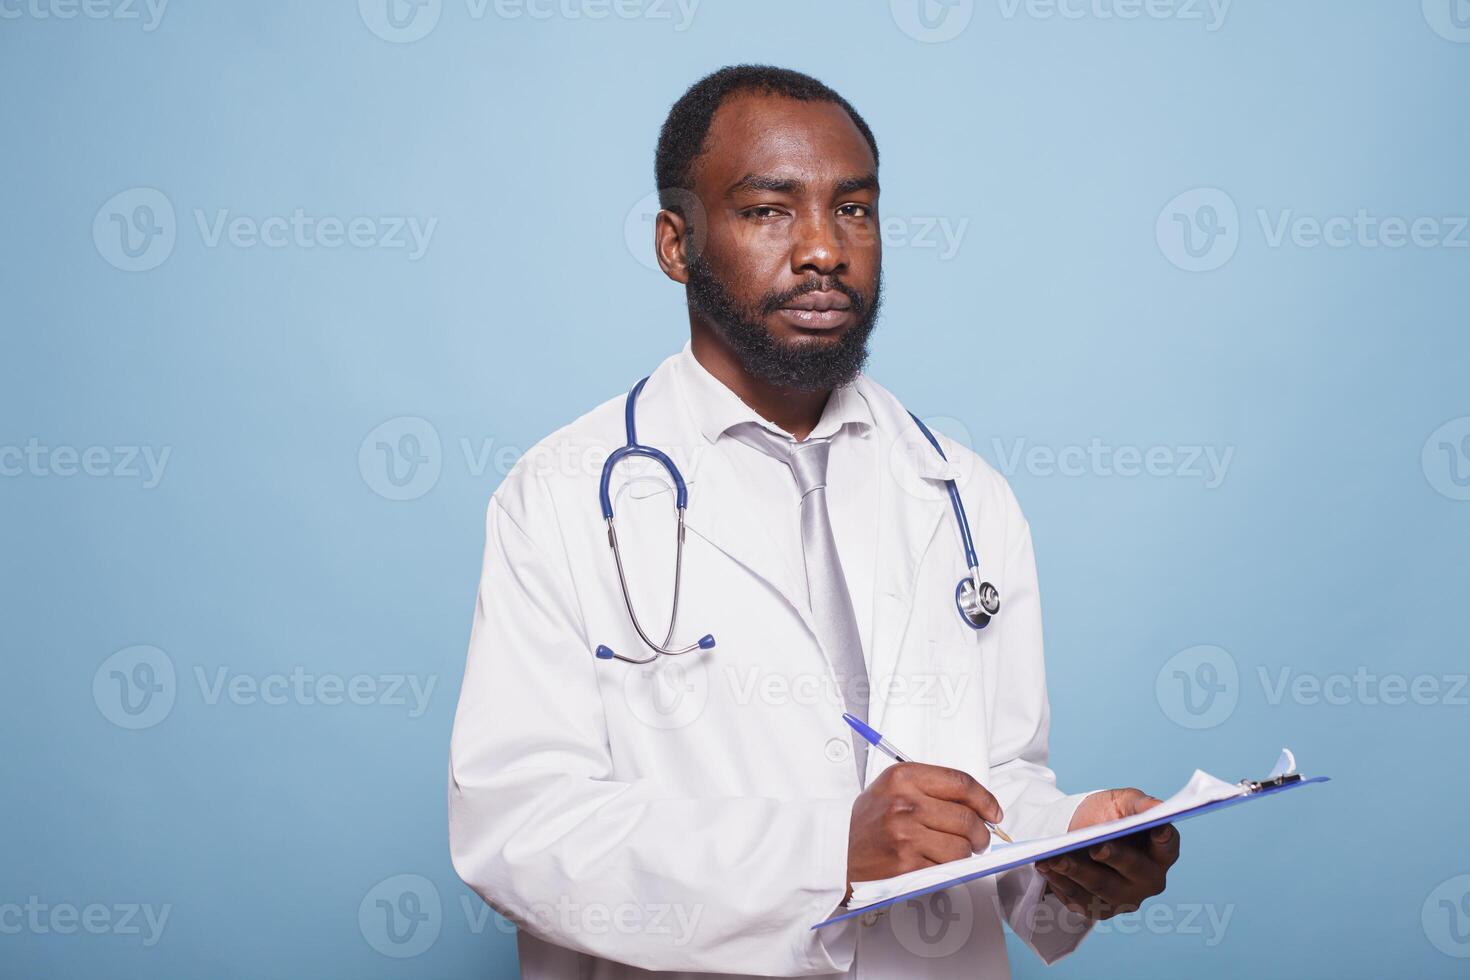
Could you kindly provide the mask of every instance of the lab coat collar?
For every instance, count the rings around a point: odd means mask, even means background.
[[[937,453],[897,399],[865,374],[859,374],[853,383],[835,389],[812,436],[829,436],[843,425],[852,425],[859,434],[885,433],[885,461],[901,479],[939,481],[958,478],[960,471],[953,462]],[[707,454],[706,447],[714,446],[731,426],[752,420],[773,432],[790,436],[755,412],[697,362],[687,341],[682,350],[666,359],[653,374],[639,402],[665,387],[677,391],[677,408],[671,411],[687,424],[680,426],[676,444],[687,447],[688,464],[681,463],[686,481],[691,483]],[[639,412],[640,439],[649,444],[643,433],[649,413]]]
[[[898,658],[912,615],[921,563],[932,546],[951,548],[956,581],[964,571],[958,529],[945,526],[951,509],[944,480],[960,478],[956,463],[937,454],[897,398],[865,375],[860,375],[850,389],[867,406],[873,434],[879,441],[879,501],[872,639],[868,656],[871,691],[868,720],[880,729],[890,685],[880,681],[898,673]],[[775,547],[769,520],[746,505],[738,474],[727,455],[728,440],[711,441],[698,421],[682,385],[678,353],[666,359],[652,375],[639,401],[639,440],[672,452],[690,487],[691,504],[686,516],[687,527],[772,586],[793,608],[821,644],[806,601],[803,572],[780,557],[790,550]]]
[[[731,428],[742,423],[753,422],[776,434],[789,439],[792,435],[758,414],[705,368],[693,354],[691,344],[687,341],[682,350],[673,357],[673,368],[687,408],[707,442],[715,443]],[[866,435],[874,426],[872,414],[865,400],[851,383],[834,389],[815,428],[810,432],[810,437],[821,438],[833,436],[845,426],[851,426],[857,434]]]

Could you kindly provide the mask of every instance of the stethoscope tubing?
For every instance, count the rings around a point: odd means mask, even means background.
[[[607,528],[610,548],[613,554],[621,593],[632,624],[641,641],[653,652],[642,660],[617,653],[605,645],[597,645],[595,652],[600,659],[616,659],[635,664],[647,664],[661,656],[677,656],[699,649],[712,649],[716,644],[714,635],[706,634],[692,644],[671,648],[679,613],[688,498],[687,484],[674,461],[661,450],[638,443],[636,428],[636,402],[649,378],[645,376],[629,391],[624,410],[626,444],[612,452],[604,463],[599,484],[599,503]],[[610,488],[613,472],[621,461],[636,456],[652,459],[664,469],[674,483],[677,520],[677,535],[672,606],[668,631],[662,642],[655,642],[641,623],[634,607],[617,536]],[[958,582],[955,592],[956,607],[963,621],[974,630],[984,629],[999,610],[999,597],[994,587],[981,581],[978,561],[966,512],[955,479],[944,479],[959,531],[968,574]],[[935,436],[919,417],[910,412],[910,417],[940,457],[947,461],[947,457]],[[970,603],[966,601],[966,586],[970,587]]]

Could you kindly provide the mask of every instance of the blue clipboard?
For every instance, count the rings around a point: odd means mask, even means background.
[[[812,930],[847,920],[856,916],[901,902],[947,889],[966,882],[997,874],[1040,861],[1062,854],[1090,848],[1102,842],[1139,833],[1157,826],[1177,822],[1207,813],[1290,791],[1308,785],[1330,781],[1329,777],[1321,776],[1305,778],[1293,773],[1279,778],[1260,782],[1245,781],[1246,791],[1235,797],[1204,804],[1123,830],[1111,833],[1080,843],[1075,843],[984,871],[962,876],[942,883],[899,895],[855,909],[850,909],[841,914],[813,925]]]

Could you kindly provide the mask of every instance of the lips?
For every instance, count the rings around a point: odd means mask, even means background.
[[[826,312],[831,311],[847,311],[850,307],[850,299],[843,293],[835,290],[808,292],[783,305],[783,309],[794,311]]]

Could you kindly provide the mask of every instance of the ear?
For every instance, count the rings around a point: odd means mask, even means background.
[[[655,219],[654,230],[654,242],[655,254],[660,267],[669,278],[681,284],[688,284],[688,263],[693,256],[690,238],[690,227],[687,219],[676,212],[665,209],[659,211]]]

